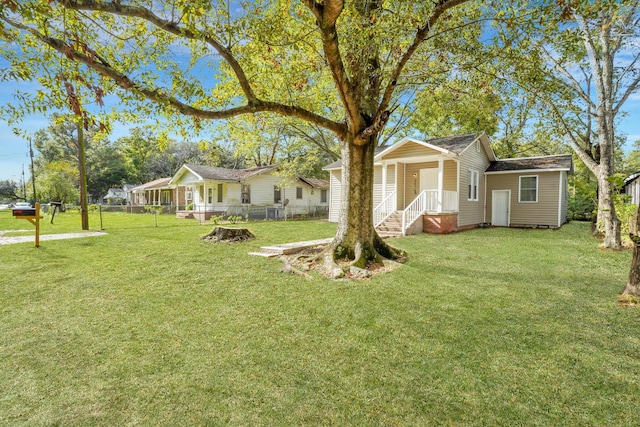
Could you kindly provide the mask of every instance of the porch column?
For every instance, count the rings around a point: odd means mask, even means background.
[[[385,160],[382,165],[382,197],[381,199],[383,202],[386,198],[387,178],[387,164]]]
[[[443,208],[443,198],[444,192],[443,188],[444,184],[444,160],[441,155],[438,159],[438,197],[437,212],[442,214]]]

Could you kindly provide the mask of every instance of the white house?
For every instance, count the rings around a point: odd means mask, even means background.
[[[292,181],[288,181],[276,175],[279,166],[273,165],[256,167],[248,169],[234,169],[197,165],[185,164],[173,176],[169,184],[184,188],[185,199],[190,208],[191,215],[206,219],[216,215],[248,215],[253,218],[279,218],[285,215],[313,215],[328,210],[329,202],[329,186],[327,181],[317,179],[297,177]],[[180,216],[188,216],[183,213],[179,213]]]

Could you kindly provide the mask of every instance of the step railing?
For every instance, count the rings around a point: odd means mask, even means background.
[[[428,191],[425,190],[420,193],[407,207],[402,214],[402,235],[406,235],[406,231],[417,219],[423,215],[427,208],[428,197],[427,196]],[[437,192],[436,194],[436,202],[437,200]]]
[[[374,222],[374,227],[378,226],[387,218],[396,211],[397,207],[397,202],[396,191],[391,192],[379,205],[374,208],[373,216]]]

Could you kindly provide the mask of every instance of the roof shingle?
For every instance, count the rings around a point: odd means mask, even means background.
[[[565,170],[572,171],[572,154],[565,154],[563,155],[556,155],[540,157],[535,157],[519,158],[499,160],[492,162],[487,169],[486,172],[501,172],[527,170]]]

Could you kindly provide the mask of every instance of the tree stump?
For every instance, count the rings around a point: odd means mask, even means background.
[[[244,228],[232,228],[220,227],[216,226],[212,232],[202,237],[202,240],[218,242],[224,241],[231,242],[240,242],[250,240],[256,237],[248,229]]]

